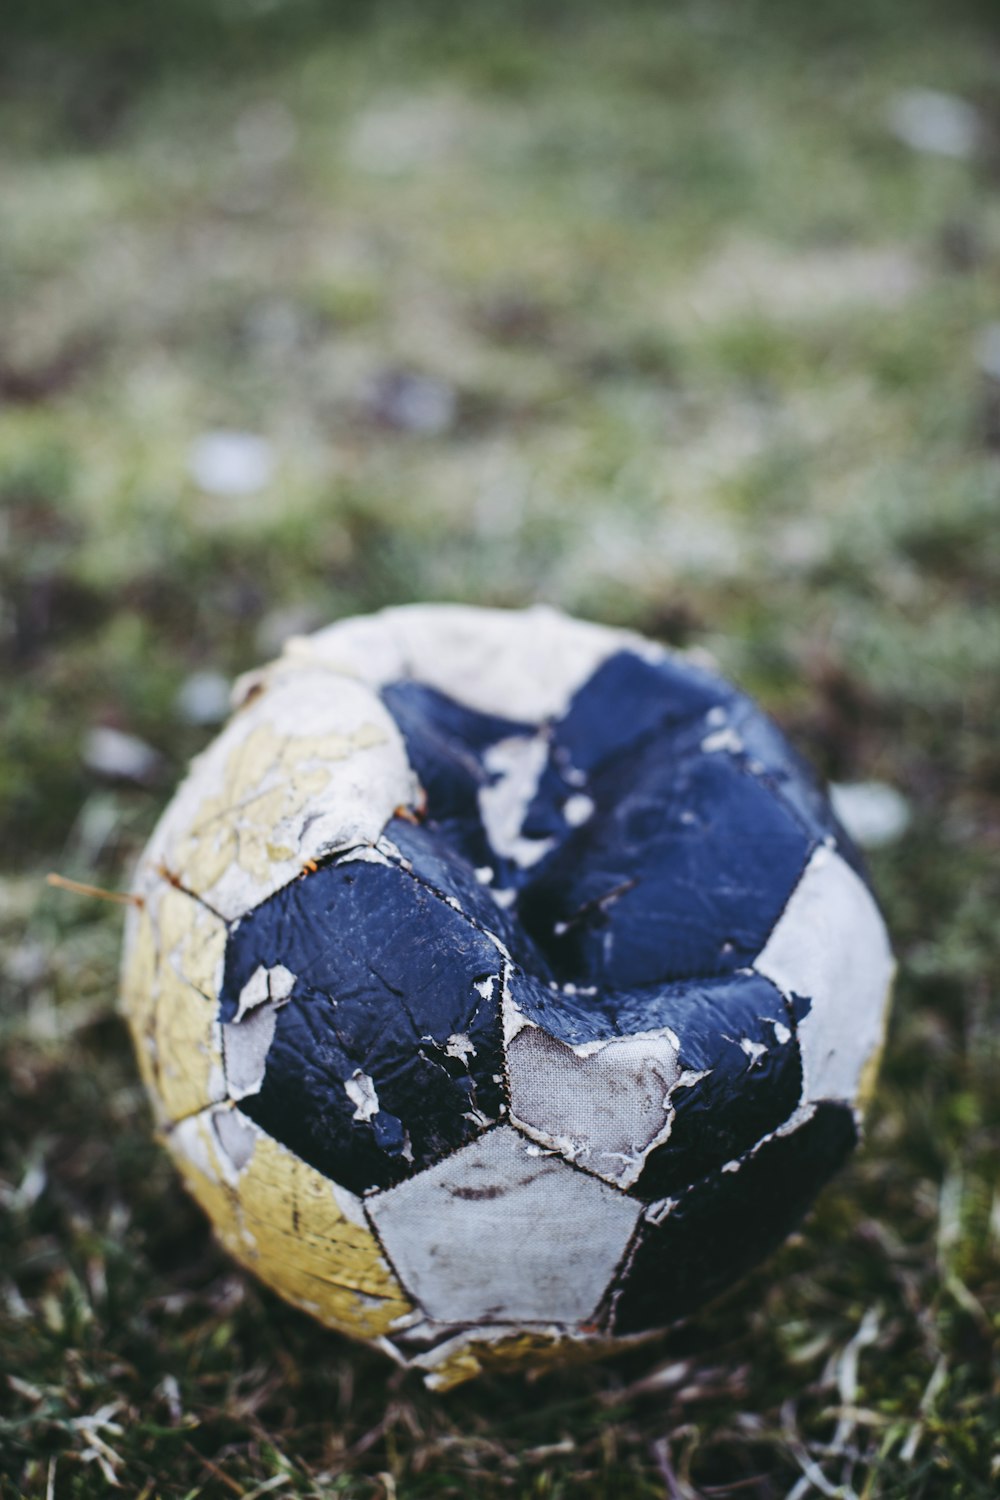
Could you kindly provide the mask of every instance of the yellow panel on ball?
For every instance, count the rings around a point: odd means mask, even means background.
[[[382,1337],[414,1310],[366,1224],[361,1204],[252,1124],[236,1109],[225,1105],[181,1122],[166,1138],[191,1193],[205,1210],[225,1248],[284,1298],[341,1332],[367,1339]]]
[[[168,1125],[225,1098],[216,1001],[226,939],[225,923],[189,895],[165,883],[136,915],[122,987],[124,1009],[133,1033],[143,1077],[151,1091],[159,1120]]]
[[[152,921],[147,907],[140,907],[129,910],[126,928],[126,947],[121,979],[121,996],[122,1008],[131,1032],[141,1077],[154,1107],[159,1099],[155,1063],[155,1046],[152,1033],[157,997],[156,983],[157,953]]]

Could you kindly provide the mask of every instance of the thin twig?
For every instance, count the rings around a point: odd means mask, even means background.
[[[145,903],[140,895],[110,891],[99,887],[65,877],[55,872],[49,872],[46,877],[46,883],[50,886],[77,894],[107,901],[116,904],[131,905],[141,909]]]

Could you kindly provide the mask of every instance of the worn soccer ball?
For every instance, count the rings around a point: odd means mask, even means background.
[[[852,1147],[880,1048],[893,964],[885,929],[855,852],[805,766],[754,703],[701,665],[631,634],[572,620],[548,609],[513,612],[416,605],[347,621],[289,644],[281,659],[238,684],[238,711],[175,794],[140,863],[126,941],[123,994],[142,1070],[169,1150],[226,1248],[285,1298],[341,1332],[372,1341],[441,1389],[493,1366],[613,1348],[687,1315],[780,1242]]]

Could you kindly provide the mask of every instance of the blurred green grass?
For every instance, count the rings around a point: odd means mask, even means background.
[[[994,1496],[1000,1480],[997,909],[1000,902],[1000,385],[977,358],[1000,292],[1000,41],[990,5],[868,4],[507,5],[177,4],[165,12],[44,2],[5,13],[0,64],[0,657],[0,1495],[180,1495],[802,1495],[805,1472],[820,1492],[878,1496]],[[892,782],[912,804],[910,831],[871,861],[902,963],[893,1029],[867,1146],[778,1259],[653,1352],[538,1381],[492,1380],[442,1401],[290,1312],[230,1268],[159,1155],[116,1009],[117,914],[41,886],[45,869],[116,887],[186,763],[212,732],[187,722],[177,694],[196,670],[233,675],[273,651],[284,631],[401,600],[444,598],[514,605],[541,599],[705,650],[772,710],[826,775]],[[980,138],[964,159],[912,152],[887,129],[890,100],[914,87],[952,91],[975,108]],[[216,428],[255,433],[273,446],[275,477],[253,495],[205,495],[191,476],[191,444]],[[102,723],[141,737],[160,757],[144,785],[99,777],[81,756],[85,734]]]

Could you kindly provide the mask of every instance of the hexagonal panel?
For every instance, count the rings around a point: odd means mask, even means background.
[[[289,1301],[327,1324],[355,1336],[372,1338],[384,1336],[412,1310],[365,1219],[360,1200],[319,1173],[265,1133],[238,1109],[227,1105],[209,1108],[176,1124],[165,1139],[192,1195],[207,1213],[222,1244],[238,1260]]]
[[[885,929],[876,904],[864,883],[843,859],[830,848],[816,850],[767,943],[753,966],[787,996],[799,995],[810,999],[810,1010],[798,1026],[804,1073],[803,1102],[836,1099],[855,1101],[868,1059],[876,1053],[882,1038],[894,964]]]
[[[680,1076],[676,1038],[661,1034],[607,1039],[587,1046],[572,1047],[534,1026],[524,1026],[507,1046],[512,1118],[536,1139],[563,1156],[623,1189],[637,1180],[649,1151],[669,1133],[672,1116],[670,1093]]]

